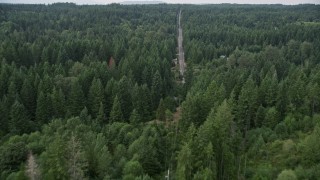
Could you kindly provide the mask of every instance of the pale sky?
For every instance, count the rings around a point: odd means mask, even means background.
[[[168,3],[190,4],[214,4],[227,3],[248,4],[284,4],[288,5],[301,4],[309,3],[310,4],[320,4],[320,0],[159,0]],[[72,2],[78,4],[104,4],[117,3],[127,1],[145,1],[143,0],[0,0],[0,3],[20,3],[35,4],[33,3],[40,4],[48,4],[56,2]]]

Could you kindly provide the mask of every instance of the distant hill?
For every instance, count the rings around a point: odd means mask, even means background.
[[[166,2],[160,1],[123,1],[125,2],[120,2],[120,4],[125,5],[130,5],[145,4],[163,4]]]

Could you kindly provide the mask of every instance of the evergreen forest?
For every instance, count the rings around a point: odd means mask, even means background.
[[[164,4],[152,5],[78,5],[71,3],[57,3],[45,5],[0,4],[0,180],[7,180],[112,180],[156,180],[160,179],[181,180],[299,180],[320,180],[320,5],[309,4],[288,6],[282,5],[237,5],[233,4],[203,5]],[[183,74],[179,72],[178,49],[179,24],[181,24],[186,68]]]

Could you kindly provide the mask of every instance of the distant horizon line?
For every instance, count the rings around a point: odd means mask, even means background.
[[[45,3],[29,3],[23,2],[25,3],[17,2],[0,2],[0,4],[10,4],[15,5],[13,4],[30,5],[51,5],[61,3],[61,4],[65,3],[66,4],[68,3],[78,5],[110,5],[114,4],[125,5],[150,5],[165,4],[169,4],[176,5],[174,4],[185,5],[224,5],[228,4],[233,5],[282,5],[286,6],[305,5],[320,5],[320,1],[319,3],[305,3],[293,4],[273,3],[235,3],[237,2],[233,3],[174,3],[162,1],[148,0],[142,0],[132,1],[128,0],[126,1],[119,2],[103,3],[79,3],[63,1],[59,2]],[[151,3],[146,3],[149,2]],[[127,3],[129,4],[124,4]]]

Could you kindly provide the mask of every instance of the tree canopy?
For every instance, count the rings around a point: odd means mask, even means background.
[[[320,177],[320,155],[319,151],[320,129],[320,6],[311,4],[290,6],[278,5],[235,5],[231,4],[209,5],[180,5],[174,4],[144,5],[78,5],[71,3],[55,3],[46,5],[0,4],[0,179],[162,179],[166,177],[171,179],[316,179]],[[180,12],[186,64],[186,71],[183,76],[179,72],[179,64],[176,64],[178,23]]]

